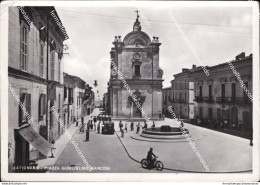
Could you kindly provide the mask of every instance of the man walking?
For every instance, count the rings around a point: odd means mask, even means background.
[[[127,133],[127,123],[125,123],[125,130]]]
[[[137,130],[136,134],[139,134],[140,128],[140,124],[139,122],[137,126]]]
[[[129,127],[131,127],[131,131],[135,130],[134,129],[134,124],[135,123],[131,122],[131,126]]]
[[[84,123],[84,119],[85,118],[81,117],[81,122],[83,126]]]

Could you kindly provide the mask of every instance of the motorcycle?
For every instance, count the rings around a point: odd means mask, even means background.
[[[150,162],[149,163],[147,159],[142,159],[141,164],[143,168],[147,169],[151,169],[155,168],[159,171],[162,171],[164,167],[163,163],[162,162],[157,160],[158,157],[156,157],[154,162],[152,165]]]

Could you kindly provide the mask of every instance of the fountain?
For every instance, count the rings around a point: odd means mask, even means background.
[[[185,136],[182,131],[179,127],[172,127],[169,125],[162,125],[161,127],[157,127],[144,129],[140,135],[142,137],[156,139],[176,139],[185,138]],[[189,134],[189,130],[184,128],[184,129],[188,135]]]

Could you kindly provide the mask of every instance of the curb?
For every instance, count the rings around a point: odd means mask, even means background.
[[[217,173],[240,173],[251,172],[254,170],[246,170],[227,172],[214,172],[198,171],[194,171],[184,170],[169,168],[163,168],[166,170],[172,171],[176,171],[190,173],[212,173],[210,174]],[[126,147],[120,138],[117,132],[115,131],[116,134],[118,138],[126,152],[129,157],[130,158],[136,162],[138,163],[142,163],[141,162],[133,158],[130,154],[126,148]]]

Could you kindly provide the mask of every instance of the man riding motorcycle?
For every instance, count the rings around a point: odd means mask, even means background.
[[[147,160],[150,165],[153,165],[156,160],[156,156],[157,157],[153,152],[153,148],[149,148],[151,149],[149,150],[147,156]]]

